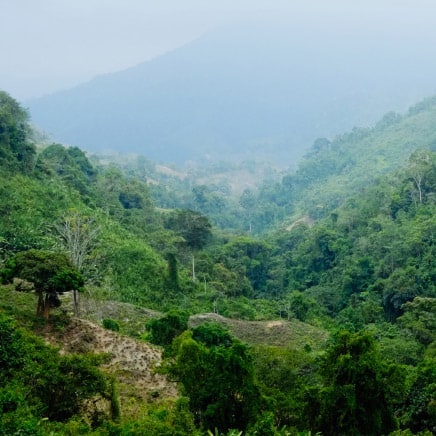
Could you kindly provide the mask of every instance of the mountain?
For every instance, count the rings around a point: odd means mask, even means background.
[[[358,125],[368,125],[390,110],[404,110],[414,102],[435,91],[436,57],[432,55],[432,39],[420,29],[398,31],[391,23],[350,31],[349,26],[332,26],[329,22],[300,25],[296,19],[292,25],[251,23],[217,30],[165,55],[123,71],[98,77],[77,87],[27,102],[34,122],[52,135],[55,140],[75,145],[90,151],[108,151],[139,152],[154,160],[178,163],[204,158],[245,157],[249,154],[261,158],[268,157],[287,165],[292,164],[317,137],[332,136]]]

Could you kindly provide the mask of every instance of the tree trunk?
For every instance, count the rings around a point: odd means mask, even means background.
[[[38,292],[37,310],[36,313],[37,316],[43,316],[44,314],[44,298],[42,292]]]
[[[192,258],[192,274],[193,282],[196,282],[195,267],[195,258],[193,253]]]
[[[46,294],[46,296],[44,302],[44,306],[43,315],[46,320],[50,319],[49,318],[50,310],[50,305],[49,294]]]
[[[79,305],[78,292],[77,290],[73,290],[73,298],[74,314],[77,318],[79,315]]]

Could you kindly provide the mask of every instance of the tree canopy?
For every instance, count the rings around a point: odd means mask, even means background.
[[[193,250],[197,250],[203,248],[211,238],[211,225],[207,217],[198,212],[190,210],[176,210],[167,220],[167,227],[173,230],[183,237],[185,242],[186,246]]]
[[[2,277],[5,282],[11,281],[15,277],[32,283],[38,296],[37,315],[49,318],[50,307],[60,305],[58,295],[67,292],[75,290],[82,290],[84,283],[83,277],[65,254],[61,253],[56,253],[38,250],[29,250],[25,252],[19,252],[10,260],[6,264],[2,272]]]
[[[319,428],[323,434],[330,435],[344,434],[351,435],[374,435],[387,434],[396,428],[393,412],[388,403],[386,383],[383,379],[384,372],[382,362],[377,352],[374,339],[368,335],[357,333],[353,334],[343,331],[336,335],[323,361],[322,368],[322,373],[324,377],[324,388],[320,391],[321,401],[319,417]]]
[[[28,138],[29,127],[28,124],[29,117],[27,112],[11,97],[5,91],[0,91],[0,166],[8,170],[29,172],[34,166],[36,155],[35,147],[31,144]]]
[[[255,381],[252,358],[246,345],[231,337],[219,324],[206,324],[198,327],[192,331],[187,331],[173,341],[174,360],[169,366],[169,372],[171,376],[182,384],[184,393],[189,397],[190,408],[198,424],[205,430],[215,428],[222,432],[226,432],[230,429],[246,429],[250,423],[254,423],[259,409],[261,400],[260,393]]]

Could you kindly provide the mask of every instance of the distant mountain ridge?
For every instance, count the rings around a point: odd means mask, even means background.
[[[368,125],[390,110],[405,110],[410,104],[435,91],[436,57],[420,46],[419,38],[406,41],[400,37],[395,40],[384,41],[375,35],[369,40],[363,35],[350,37],[340,32],[327,31],[329,27],[312,29],[259,26],[252,26],[216,31],[172,52],[124,71],[99,77],[75,88],[28,102],[33,120],[58,141],[75,145],[90,151],[107,151],[138,152],[156,161],[182,163],[203,158],[244,157],[248,154],[276,159],[289,165],[299,158],[317,137],[334,135],[358,125]]]

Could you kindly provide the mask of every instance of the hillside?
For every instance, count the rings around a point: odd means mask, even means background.
[[[268,230],[272,224],[282,224],[285,228],[303,217],[308,216],[313,220],[325,217],[354,197],[365,195],[375,184],[388,179],[394,173],[408,167],[413,166],[412,154],[417,150],[436,150],[436,101],[435,97],[429,97],[413,106],[404,114],[388,112],[373,127],[355,128],[349,132],[338,135],[331,139],[325,138],[318,138],[302,158],[297,168],[282,174],[281,180],[265,179],[251,195],[258,206],[251,211],[252,228],[257,232]]]
[[[420,33],[417,28],[413,33],[396,32],[394,23],[383,23],[383,28],[362,29],[350,38],[346,24],[332,28],[328,22],[312,24],[304,29],[296,20],[294,26],[250,23],[216,30],[181,48],[124,71],[99,77],[75,88],[27,102],[33,121],[60,142],[76,145],[87,151],[137,152],[157,161],[183,164],[191,160],[228,158],[242,160],[254,155],[259,159],[272,160],[286,166],[293,165],[317,137],[329,137],[357,126],[368,125],[390,110],[404,110],[415,101],[435,91],[432,75],[436,70],[434,58],[421,48]],[[409,59],[413,59],[414,68],[409,68]]]
[[[301,163],[296,172],[294,179],[300,190],[298,195],[300,202],[299,208],[316,214],[315,209],[320,213],[322,208],[329,210],[340,205],[349,197],[363,191],[375,181],[381,179],[389,173],[407,165],[410,156],[416,149],[423,149],[436,150],[436,97],[426,99],[412,107],[403,115],[392,112],[388,113],[372,128],[355,129],[351,132],[339,135],[331,141],[320,140],[316,142]]]
[[[125,418],[138,418],[141,413],[142,403],[148,403],[175,400],[179,394],[175,383],[170,383],[165,376],[158,374],[155,370],[162,364],[162,353],[160,349],[151,345],[110,331],[94,323],[81,319],[73,319],[60,331],[53,329],[47,329],[43,331],[43,336],[47,342],[60,348],[62,353],[104,353],[109,356],[107,361],[102,365],[102,369],[116,378],[120,402],[120,413]]]
[[[115,377],[119,397],[121,414],[125,420],[139,419],[144,411],[144,404],[170,405],[180,394],[175,383],[157,371],[162,364],[162,349],[138,338],[140,333],[144,334],[147,320],[162,317],[161,313],[124,303],[108,301],[95,301],[89,298],[81,299],[81,318],[63,318],[60,314],[73,309],[70,296],[65,296],[63,300],[62,311],[54,311],[52,322],[42,325],[33,317],[34,296],[29,293],[17,292],[11,286],[0,286],[0,313],[12,313],[27,329],[32,329],[48,343],[56,347],[61,354],[69,354],[104,353],[107,357],[101,367],[105,373]],[[251,345],[260,345],[277,346],[298,350],[305,346],[318,350],[323,346],[327,337],[327,332],[295,320],[263,322],[233,320],[214,314],[199,314],[191,317],[189,325],[193,328],[205,323],[215,322],[224,326],[238,338]],[[101,327],[101,319],[115,319],[122,327],[122,334]],[[137,338],[129,337],[126,332],[133,333]]]
[[[113,155],[97,154],[92,157],[96,165],[115,166],[129,177],[136,177],[148,183],[151,196],[159,208],[191,208],[207,215],[213,224],[222,229],[240,232],[249,232],[258,236],[279,226],[287,228],[294,222],[306,216],[316,219],[326,216],[352,196],[365,192],[377,181],[410,164],[409,158],[416,149],[436,150],[436,97],[429,97],[416,104],[403,113],[388,112],[373,126],[354,129],[331,138],[317,138],[296,167],[280,171],[280,166],[248,159],[237,164],[222,160],[217,162],[205,161],[199,164],[190,164],[186,169],[170,168],[156,164],[140,155]]]
[[[241,166],[215,167],[220,186],[193,185],[194,176],[206,184],[207,169],[201,167],[184,180],[176,167],[158,167],[141,157],[117,163],[91,161],[82,149],[58,144],[36,145],[26,113],[14,99],[0,91],[0,281],[0,367],[0,433],[114,435],[202,435],[217,428],[217,433],[231,435],[235,428],[251,436],[261,433],[285,436],[315,432],[326,434],[424,434],[434,432],[436,299],[435,236],[436,155],[434,151],[435,99],[427,99],[402,116],[391,114],[371,129],[358,129],[332,140],[318,139],[297,170],[278,181],[275,173],[256,190],[246,189],[231,199],[222,170],[244,169],[250,176],[263,174],[254,162]],[[225,224],[240,220],[242,230]],[[212,219],[222,219],[221,230],[212,224]],[[163,373],[150,372],[156,363]],[[265,233],[253,231],[261,224]],[[48,339],[44,343],[35,333]]]
[[[296,320],[246,321],[234,319],[230,319],[213,313],[207,314],[197,314],[190,317],[189,324],[190,327],[196,327],[204,323],[219,323],[229,330],[233,336],[250,345],[262,345],[269,346],[288,347],[292,349],[300,349],[307,346],[316,350],[323,347],[327,338],[327,332],[323,330]]]

